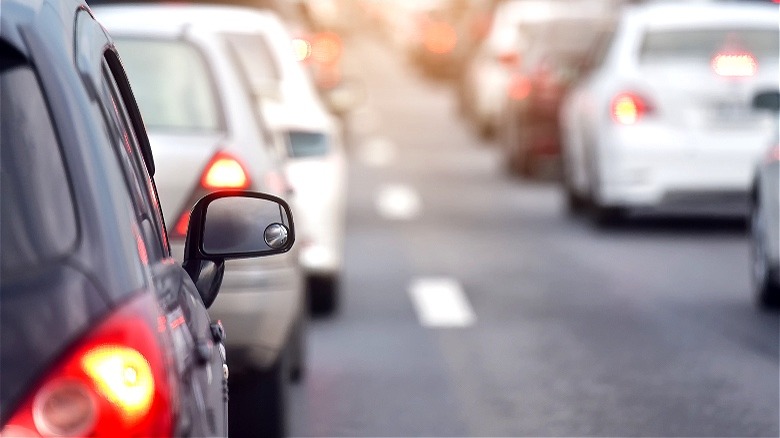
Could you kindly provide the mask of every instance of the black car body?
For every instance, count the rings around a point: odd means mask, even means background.
[[[194,209],[188,241],[190,255],[182,267],[171,256],[153,179],[154,164],[143,123],[114,45],[82,0],[0,0],[0,161],[1,189],[0,242],[0,436],[214,436],[227,434],[227,378],[221,326],[211,322],[206,310],[219,288],[225,260],[288,250],[295,236],[273,250],[251,243],[209,256],[204,249],[204,237],[230,219],[207,217],[214,196]],[[281,200],[261,200],[279,218],[274,220],[292,228],[290,212]],[[234,238],[263,224],[259,220],[249,226],[231,226],[216,240]],[[218,199],[242,196],[263,197],[257,194],[222,194]]]

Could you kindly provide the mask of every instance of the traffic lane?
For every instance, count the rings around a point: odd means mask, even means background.
[[[777,434],[778,390],[778,315],[758,312],[751,305],[747,273],[747,248],[744,229],[729,223],[651,220],[615,229],[600,230],[588,222],[566,218],[561,195],[556,187],[505,181],[481,186],[476,178],[463,177],[460,184],[434,172],[418,176],[425,211],[405,236],[419,270],[460,278],[478,318],[477,326],[462,333],[441,332],[440,347],[449,360],[451,377],[472,435],[627,435],[748,436]],[[471,191],[470,203],[456,200]],[[446,186],[448,195],[435,197]]]
[[[444,372],[444,359],[437,350],[435,336],[419,324],[405,290],[414,270],[405,247],[398,244],[404,228],[380,219],[373,206],[373,198],[383,179],[382,175],[369,168],[352,167],[350,177],[353,182],[350,187],[345,254],[346,259],[340,311],[332,317],[315,319],[311,322],[309,336],[309,373],[303,384],[293,387],[291,397],[292,436],[462,436],[469,434],[458,414],[456,399]]]
[[[446,366],[441,369],[458,400],[458,412],[446,418],[464,418],[470,434],[569,434],[742,435],[777,434],[777,315],[752,313],[746,286],[746,246],[742,230],[704,234],[662,225],[614,230],[598,230],[586,223],[567,219],[560,208],[560,196],[554,187],[524,185],[500,177],[500,166],[483,168],[484,160],[473,160],[475,144],[465,145],[456,120],[446,120],[447,101],[437,89],[411,78],[406,86],[417,91],[412,108],[403,108],[402,99],[384,90],[389,109],[380,117],[390,138],[399,146],[398,159],[392,169],[367,174],[418,186],[425,206],[419,220],[401,226],[405,256],[412,253],[420,272],[459,275],[479,318],[474,329],[435,331],[430,357],[444,355]],[[366,435],[396,435],[398,429],[385,421],[372,426],[362,408],[344,415],[365,419],[351,431]],[[429,422],[437,416],[414,415],[418,429],[436,429],[453,421]],[[420,129],[409,130],[404,120],[425,120],[429,141],[415,142]],[[383,388],[393,397],[413,399],[415,392],[404,393],[410,385]],[[361,407],[355,400],[371,398],[358,386],[341,395]],[[377,312],[370,289],[361,292],[363,311]],[[381,297],[405,297],[403,280],[382,293]],[[435,413],[448,411],[450,396],[445,388],[445,402],[427,405]],[[467,163],[458,169],[438,165],[437,157]],[[484,251],[459,252],[455,239],[463,245],[477,243]],[[476,203],[456,202],[472,189]],[[429,151],[442,143],[450,146],[449,154]],[[372,192],[358,179],[351,187],[363,187],[368,199]],[[430,142],[437,130],[442,141]],[[354,366],[346,360],[339,365],[347,369]],[[377,219],[377,230],[388,226]],[[394,332],[394,323],[382,328]],[[407,306],[399,300],[396,311]]]
[[[489,179],[463,171],[459,178],[433,164],[412,173],[426,207],[408,243],[416,246],[416,264],[426,270],[460,276],[479,320],[472,338],[453,334],[445,354],[460,366],[453,379],[462,392],[474,435],[678,435],[777,435],[778,389],[778,314],[757,312],[752,306],[748,279],[748,250],[744,226],[739,222],[699,220],[646,219],[603,230],[586,220],[574,220],[565,214],[561,191],[554,185],[528,183],[502,178],[498,164]],[[431,162],[407,157],[402,163]],[[406,154],[421,156],[419,146]]]

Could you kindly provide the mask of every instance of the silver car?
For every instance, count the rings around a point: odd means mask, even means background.
[[[244,8],[195,5],[138,5],[95,7],[95,13],[115,37],[117,46],[122,48],[123,60],[145,121],[158,167],[157,186],[174,252],[182,253],[189,213],[194,201],[207,191],[219,189],[248,189],[265,191],[286,197],[290,195],[276,138],[265,126],[248,91],[248,79],[236,60],[232,48],[258,31],[257,12]],[[289,376],[298,377],[303,371],[305,324],[305,290],[297,252],[293,252],[264,259],[229,262],[219,298],[209,310],[213,319],[222,321],[228,334],[226,342],[231,372],[240,376],[231,378],[231,431],[265,436],[285,434],[285,393]],[[235,403],[245,391],[251,396],[249,402]]]

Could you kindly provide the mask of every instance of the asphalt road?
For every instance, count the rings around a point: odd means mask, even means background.
[[[364,79],[370,96],[366,105],[352,117],[353,135],[343,303],[338,315],[310,323],[309,375],[291,394],[292,435],[306,436],[779,436],[780,415],[780,324],[777,312],[762,312],[753,307],[749,290],[747,237],[741,222],[649,219],[605,229],[566,214],[561,193],[554,183],[533,183],[507,177],[495,148],[481,142],[457,116],[451,89],[424,78],[385,47],[367,39],[350,42],[351,68]]]

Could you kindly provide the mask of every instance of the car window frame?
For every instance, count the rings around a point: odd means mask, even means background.
[[[115,49],[108,48],[104,53],[101,68],[101,88],[98,92],[105,123],[111,127],[110,131],[118,128],[119,132],[109,132],[109,136],[119,134],[118,138],[113,139],[112,144],[120,166],[123,170],[126,187],[132,201],[137,221],[142,225],[146,220],[151,226],[151,234],[143,226],[140,234],[145,243],[150,261],[159,261],[170,256],[170,247],[156,187],[147,166],[138,132],[145,132],[143,125],[138,126],[131,114],[133,100],[128,100],[128,96],[122,92],[121,82],[126,76],[115,73],[122,67]],[[129,85],[125,88],[129,90]]]
[[[159,37],[138,35],[126,35],[119,33],[114,39],[116,44],[118,40],[120,50],[123,41],[127,41],[134,42],[138,41],[168,43],[177,43],[186,45],[196,53],[200,61],[202,62],[207,79],[209,90],[214,102],[214,107],[216,111],[217,123],[214,129],[204,130],[204,132],[219,133],[227,133],[230,129],[229,122],[228,109],[225,104],[225,98],[222,93],[219,84],[219,78],[213,61],[205,49],[201,45],[189,38],[180,38],[172,39],[163,37]],[[175,131],[181,129],[168,126],[160,126],[153,128],[162,131]],[[120,61],[119,65],[123,72],[125,78],[127,78],[126,73]],[[139,109],[138,118],[142,120],[142,115],[135,99],[133,99]]]

